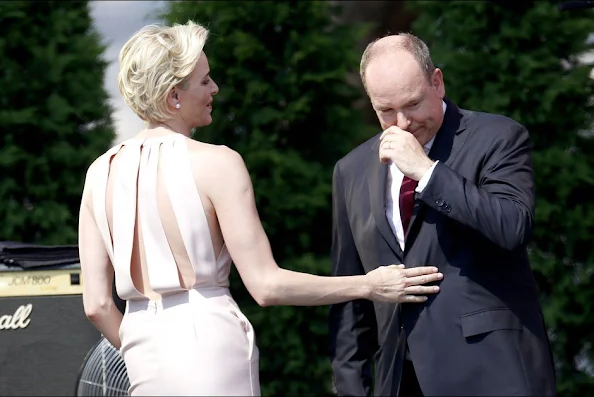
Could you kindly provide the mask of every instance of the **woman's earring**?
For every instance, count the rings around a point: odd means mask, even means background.
[[[175,105],[176,109],[179,109],[180,108],[180,104],[178,103]]]

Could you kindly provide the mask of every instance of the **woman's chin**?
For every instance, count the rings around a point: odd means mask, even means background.
[[[200,122],[196,124],[194,128],[198,128],[207,126],[211,124],[212,122],[213,121],[211,116],[209,115],[205,117],[200,121]]]

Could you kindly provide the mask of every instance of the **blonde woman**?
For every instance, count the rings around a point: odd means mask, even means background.
[[[442,278],[435,267],[406,269],[402,266],[382,266],[362,276],[344,277],[321,277],[282,269],[276,264],[256,209],[251,182],[242,158],[230,148],[202,143],[189,138],[192,128],[210,125],[213,100],[219,89],[210,76],[207,55],[202,51],[209,32],[197,23],[169,26],[150,25],[140,30],[125,44],[120,53],[119,88],[126,102],[147,125],[138,135],[114,147],[98,158],[88,169],[80,210],[79,243],[84,285],[84,308],[89,319],[108,340],[122,352],[131,382],[130,395],[259,395],[258,354],[253,328],[230,295],[228,277],[232,259],[249,292],[260,305],[325,305],[359,299],[387,302],[424,302],[426,294],[437,293],[438,287],[420,285]],[[115,307],[110,293],[115,270],[117,294],[127,302],[124,317]]]

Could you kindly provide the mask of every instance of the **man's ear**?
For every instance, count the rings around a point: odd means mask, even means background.
[[[445,97],[445,86],[444,84],[442,71],[438,68],[436,68],[433,73],[432,80],[431,79],[432,86],[438,93],[441,98]]]

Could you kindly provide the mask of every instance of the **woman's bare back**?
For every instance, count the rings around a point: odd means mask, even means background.
[[[107,221],[113,245],[113,237],[116,232],[114,225],[114,205],[119,205],[114,200],[115,176],[129,172],[126,167],[138,167],[138,178],[136,182],[136,211],[130,263],[130,273],[134,287],[141,294],[152,300],[158,300],[161,294],[154,291],[149,280],[149,271],[147,263],[146,242],[143,235],[142,220],[139,203],[144,199],[142,189],[138,184],[144,173],[151,172],[141,165],[130,163],[128,150],[138,150],[134,147],[140,144],[141,159],[145,150],[152,150],[149,156],[157,154],[159,156],[156,167],[156,185],[155,189],[157,213],[168,245],[177,267],[180,287],[189,290],[201,280],[196,280],[196,272],[192,265],[186,246],[190,244],[204,244],[204,241],[184,242],[176,214],[169,195],[174,193],[169,191],[167,181],[163,171],[163,153],[159,150],[154,150],[155,142],[159,143],[163,139],[175,138],[183,140],[187,150],[188,163],[201,203],[187,203],[187,205],[202,205],[205,214],[215,259],[220,256],[225,248],[215,209],[207,195],[213,180],[212,174],[216,172],[209,159],[215,156],[219,147],[190,139],[161,128],[145,130],[127,142],[110,158],[105,197],[105,205]],[[181,177],[184,170],[175,170],[176,177]]]

